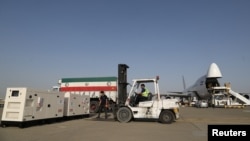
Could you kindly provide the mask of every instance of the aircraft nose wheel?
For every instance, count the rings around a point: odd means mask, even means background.
[[[118,121],[123,123],[128,122],[132,119],[132,114],[131,110],[127,107],[122,107],[118,109],[117,114],[117,119]]]

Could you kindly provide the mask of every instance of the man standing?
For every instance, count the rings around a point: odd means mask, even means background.
[[[108,102],[108,98],[105,94],[104,91],[100,91],[99,104],[98,114],[97,118],[100,118],[100,115],[103,110],[104,110],[105,114],[105,119],[107,119],[107,114]]]

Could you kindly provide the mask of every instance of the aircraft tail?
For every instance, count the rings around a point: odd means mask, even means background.
[[[184,76],[182,76],[183,84],[183,89],[186,89],[186,85],[185,81]]]

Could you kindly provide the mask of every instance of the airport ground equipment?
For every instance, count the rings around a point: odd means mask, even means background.
[[[225,83],[224,86],[216,87],[214,87],[208,88],[208,90],[211,95],[210,103],[211,103],[213,107],[232,107],[245,106],[250,105],[250,100],[242,95],[242,94],[235,92],[231,89],[230,83]]]
[[[16,125],[20,127],[25,127],[38,124],[48,123],[52,123],[56,121],[60,121],[70,119],[74,119],[78,118],[89,117],[90,113],[89,110],[90,98],[88,95],[84,95],[65,93],[53,91],[48,91],[40,90],[24,87],[11,87],[6,89],[6,93],[5,100],[2,117],[1,126],[5,127],[9,125]]]
[[[89,111],[90,98],[89,95],[83,95],[75,94],[65,93],[64,96],[64,112],[63,114],[65,118],[69,118],[84,117],[89,117],[90,112]]]
[[[123,97],[120,100],[118,109],[116,113],[116,117],[118,121],[124,123],[137,119],[155,119],[162,123],[170,124],[171,123],[178,119],[179,119],[179,104],[177,99],[166,99],[165,96],[161,97],[159,87],[158,80],[159,82],[159,77],[155,77],[157,78],[147,79],[134,79],[129,93],[128,96],[123,93]],[[150,88],[154,89],[154,93],[150,93],[148,100],[146,101],[139,102],[139,104],[138,105],[134,105],[134,103],[136,96],[135,92],[138,92],[139,87],[142,83],[146,85],[147,88],[151,87]],[[125,101],[124,102],[124,97],[126,97]],[[124,81],[123,84],[127,84]]]
[[[2,117],[1,125],[4,127],[7,125],[11,125],[12,124],[17,125],[20,127],[36,122],[43,122],[55,120],[63,117],[64,99],[64,94],[59,92],[54,92],[42,91],[24,87],[15,87],[11,88],[7,88],[6,92],[5,101]]]

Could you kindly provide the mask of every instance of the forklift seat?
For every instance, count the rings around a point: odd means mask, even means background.
[[[153,94],[150,92],[148,95],[148,101],[152,100]]]

